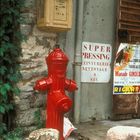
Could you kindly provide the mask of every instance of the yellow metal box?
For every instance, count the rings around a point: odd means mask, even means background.
[[[37,24],[38,28],[44,30],[48,31],[57,32],[66,31],[70,29],[72,25],[72,0],[37,0]]]

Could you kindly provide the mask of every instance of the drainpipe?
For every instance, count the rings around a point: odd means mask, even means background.
[[[81,54],[82,38],[82,33],[83,27],[82,29],[83,23],[83,12],[84,0],[76,0],[76,23],[75,27],[76,25],[75,32],[76,33],[75,40],[75,49],[74,64],[74,68],[75,80],[78,86],[78,90],[75,92],[74,97],[74,120],[77,125],[80,121],[80,116],[81,104],[80,106],[81,98],[80,100],[81,92],[81,62],[82,62],[81,58]]]

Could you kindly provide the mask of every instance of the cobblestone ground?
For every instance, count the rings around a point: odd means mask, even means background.
[[[71,136],[66,140],[106,140],[106,134],[108,129],[114,126],[119,126],[117,125],[126,126],[133,126],[140,127],[140,119],[134,119],[132,120],[115,121],[96,121],[92,122],[82,123],[78,125],[76,125],[74,126],[78,128],[76,132],[71,134]]]

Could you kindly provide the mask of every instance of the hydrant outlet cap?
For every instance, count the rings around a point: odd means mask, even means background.
[[[67,104],[63,104],[63,108],[66,112],[67,110],[68,112],[69,108]]]

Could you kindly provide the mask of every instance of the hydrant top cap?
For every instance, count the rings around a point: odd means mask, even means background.
[[[62,61],[67,63],[69,60],[68,58],[63,51],[59,48],[55,48],[48,56],[46,59],[46,62],[49,63],[53,61]]]

